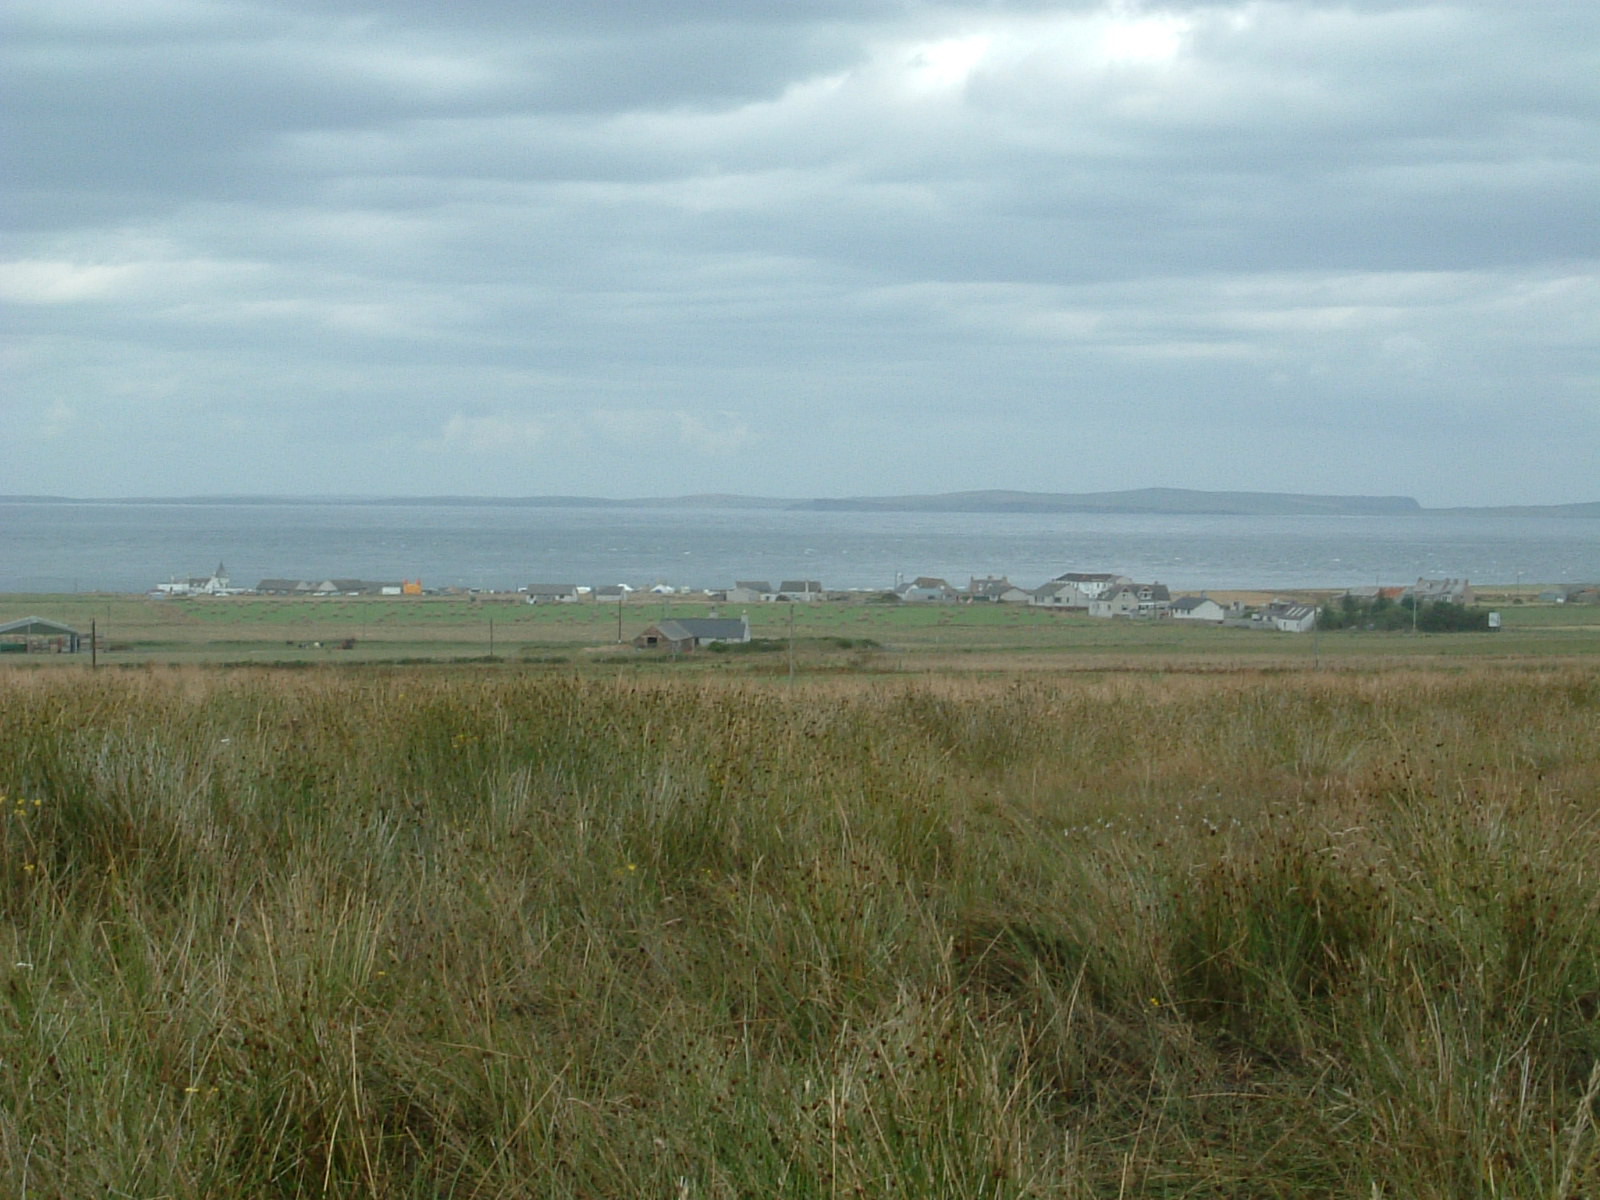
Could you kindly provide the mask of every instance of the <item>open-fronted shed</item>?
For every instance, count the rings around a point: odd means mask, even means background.
[[[79,631],[59,622],[36,616],[31,616],[0,625],[0,651],[23,652],[34,650],[78,652],[83,635]]]

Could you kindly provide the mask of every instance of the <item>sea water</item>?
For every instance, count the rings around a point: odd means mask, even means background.
[[[1250,516],[828,512],[766,508],[560,507],[484,504],[0,502],[0,592],[143,591],[175,577],[206,576],[224,564],[235,586],[252,587],[264,578],[420,580],[426,585],[508,590],[535,583],[728,588],[738,580],[816,580],[829,589],[879,589],[923,575],[964,587],[972,576],[1003,576],[1028,589],[1068,571],[1113,572],[1180,591],[1349,587],[1407,583],[1419,577],[1464,577],[1480,584],[1592,582],[1600,578],[1600,519],[1428,513],[1405,516]]]

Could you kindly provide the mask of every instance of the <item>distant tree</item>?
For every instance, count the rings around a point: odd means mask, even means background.
[[[1418,629],[1427,632],[1468,632],[1485,631],[1489,628],[1487,611],[1474,609],[1446,601],[1439,601],[1422,607],[1418,615]]]
[[[1394,631],[1416,629],[1423,632],[1461,632],[1484,631],[1488,629],[1488,613],[1480,609],[1470,608],[1444,601],[1418,604],[1411,596],[1403,597],[1398,603],[1380,595],[1368,601],[1346,594],[1335,604],[1324,605],[1319,614],[1319,627],[1325,630],[1351,629]],[[1413,620],[1413,606],[1417,612]]]

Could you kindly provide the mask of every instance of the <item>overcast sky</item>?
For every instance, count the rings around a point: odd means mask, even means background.
[[[1413,495],[1429,506],[1600,500],[1600,5],[1583,0],[1155,3],[849,0],[5,0],[0,17],[4,350],[0,397],[0,492],[89,496],[295,493],[651,496],[717,491],[801,497],[1002,488],[1074,492],[1139,486]]]

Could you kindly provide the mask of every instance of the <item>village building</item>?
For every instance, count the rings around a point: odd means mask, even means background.
[[[1408,589],[1398,586],[1367,585],[1351,588],[1340,594],[1340,598],[1347,596],[1353,599],[1371,603],[1379,599],[1398,601],[1407,593]]]
[[[1217,602],[1205,596],[1184,596],[1172,602],[1170,609],[1172,619],[1205,623],[1220,624],[1227,618],[1227,610]]]
[[[1088,607],[1089,615],[1097,617],[1153,617],[1165,615],[1171,604],[1170,590],[1160,583],[1143,584],[1126,582],[1090,600]]]
[[[811,580],[785,580],[780,582],[779,587],[774,599],[780,602],[790,601],[803,602],[810,602],[824,598],[823,588],[819,581]]]
[[[909,583],[902,583],[894,589],[894,593],[903,601],[929,603],[950,603],[959,598],[959,594],[944,579],[933,577],[918,577]]]
[[[1038,607],[1087,610],[1087,601],[1072,584],[1051,581],[1033,590],[1029,595],[1028,603],[1032,606]]]
[[[219,563],[214,573],[208,577],[191,577],[182,579],[174,578],[165,583],[157,584],[152,590],[153,594],[170,597],[231,594],[236,590],[231,587],[231,583],[224,564]]]
[[[1033,591],[1029,604],[1039,607],[1070,609],[1087,611],[1094,600],[1105,598],[1115,589],[1133,583],[1128,577],[1111,573],[1091,573],[1069,572],[1055,578]]]
[[[1052,583],[1069,585],[1087,600],[1093,599],[1105,594],[1117,587],[1129,584],[1133,582],[1129,577],[1113,573],[1091,573],[1069,572],[1054,578]]]
[[[31,616],[0,625],[0,652],[21,653],[38,652],[77,653],[88,636],[65,624],[37,616]]]
[[[665,650],[675,654],[691,652],[703,646],[720,643],[729,644],[741,644],[750,642],[749,618],[742,616],[737,618],[679,618],[664,620],[649,627],[634,638],[632,644],[637,649]]]
[[[1406,590],[1405,595],[1422,604],[1445,602],[1463,606],[1470,606],[1476,603],[1475,594],[1468,580],[1451,578],[1443,579],[1418,578],[1415,584]]]
[[[335,578],[315,582],[312,595],[328,596],[401,595],[405,587],[402,582],[370,581],[354,578]]]
[[[1317,610],[1315,606],[1280,599],[1275,600],[1257,613],[1254,618],[1259,626],[1282,632],[1302,633],[1312,631],[1316,626]]]
[[[1012,584],[1007,577],[969,577],[969,584],[964,597],[969,601],[977,601],[995,603],[1030,603],[1031,593]]]

